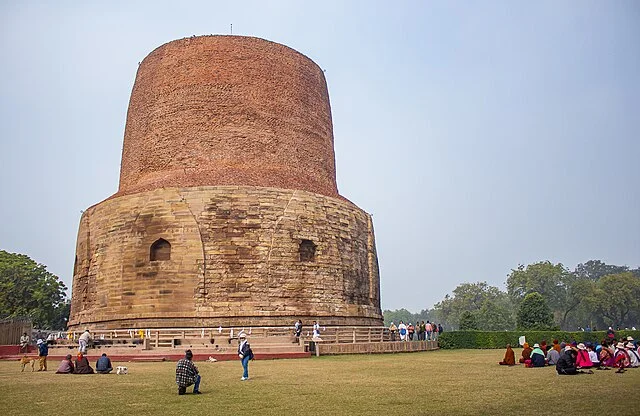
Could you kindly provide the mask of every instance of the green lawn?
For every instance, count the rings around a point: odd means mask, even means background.
[[[634,397],[640,389],[640,369],[633,369],[619,375],[612,371],[595,371],[594,375],[558,376],[554,368],[528,369],[523,366],[509,368],[497,365],[504,352],[500,350],[449,350],[403,354],[342,356],[289,360],[255,361],[250,364],[251,381],[241,382],[242,369],[239,362],[197,363],[203,378],[200,396],[192,395],[178,396],[174,378],[175,363],[120,363],[129,367],[129,375],[55,375],[56,362],[51,362],[47,373],[20,372],[19,362],[0,361],[0,408],[7,416],[71,414],[166,415],[216,414],[287,415],[310,414],[333,415],[415,415],[426,414],[477,415],[568,414],[577,415],[628,414],[638,407]]]

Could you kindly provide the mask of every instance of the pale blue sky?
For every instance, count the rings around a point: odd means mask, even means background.
[[[510,268],[541,260],[560,262],[571,268],[590,259],[637,267],[640,259],[640,1],[591,2],[587,1],[499,2],[451,1],[195,2],[155,1],[21,2],[0,0],[0,249],[27,254],[63,279],[70,289],[79,213],[117,191],[122,142],[128,102],[138,63],[157,46],[175,39],[200,34],[228,34],[232,22],[234,34],[260,37],[290,46],[312,59],[326,71],[333,116],[339,192],[373,215],[381,273],[382,308],[407,308],[413,311],[429,308],[462,282],[486,281],[502,288]]]

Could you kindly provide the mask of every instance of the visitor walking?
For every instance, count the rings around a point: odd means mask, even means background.
[[[303,321],[299,320],[295,323],[294,327],[295,333],[296,338],[299,339],[301,335],[302,331],[302,322]]]
[[[42,339],[38,339],[37,344],[39,352],[39,370],[37,371],[47,371],[47,362],[48,350],[48,346]]]
[[[406,340],[407,332],[407,328],[403,321],[401,320],[398,326],[398,330],[400,335],[400,339],[401,341],[405,341]]]
[[[390,336],[390,340],[392,341],[396,341],[397,337],[397,333],[398,331],[397,327],[394,323],[393,321],[392,321],[389,327]]]
[[[249,361],[253,359],[254,355],[246,338],[246,333],[241,333],[238,338],[239,343],[238,350],[238,354],[241,360],[242,365],[243,369],[243,375],[240,381],[244,381],[249,379],[248,369],[248,365]]]

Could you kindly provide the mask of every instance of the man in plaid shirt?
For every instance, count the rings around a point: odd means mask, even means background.
[[[187,350],[184,358],[178,361],[176,369],[176,382],[178,386],[178,395],[185,395],[187,387],[193,384],[194,387],[193,394],[202,394],[199,390],[199,385],[202,377],[199,375],[198,370],[192,360],[193,355],[191,350]]]

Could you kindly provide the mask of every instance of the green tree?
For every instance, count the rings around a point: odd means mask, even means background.
[[[611,326],[632,326],[635,322],[635,320],[640,318],[640,278],[636,277],[633,272],[624,272],[616,274],[605,276],[599,279],[594,290],[586,300],[595,311],[609,321]]]
[[[520,304],[527,294],[537,292],[545,298],[550,308],[554,309],[562,309],[566,296],[567,283],[572,277],[569,271],[560,263],[554,265],[548,261],[544,261],[525,266],[521,265],[516,269],[511,272],[507,279],[507,291],[516,306]]]
[[[23,316],[31,318],[35,326],[44,329],[64,329],[63,323],[68,316],[69,309],[67,304],[65,295],[66,287],[58,277],[47,271],[44,265],[38,264],[26,255],[11,253],[0,250],[0,318],[17,317]]]
[[[469,311],[463,311],[460,317],[460,321],[459,326],[460,330],[478,330],[478,325],[477,321],[476,316],[473,312]]]
[[[502,331],[515,329],[515,323],[511,304],[503,302],[491,300],[486,300],[478,312],[476,316],[478,323],[479,329],[491,331]]]
[[[599,260],[590,260],[585,263],[578,264],[573,272],[575,276],[581,279],[586,279],[596,281],[605,276],[629,271],[629,267],[623,266],[608,265]]]
[[[488,285],[485,281],[475,283],[463,283],[457,286],[453,291],[453,296],[446,295],[444,299],[435,305],[434,309],[437,313],[437,320],[454,327],[459,327],[462,313],[466,311],[477,313],[481,310],[486,301],[490,301],[504,309],[511,310],[512,307],[506,293],[496,287]],[[481,328],[494,325],[483,320],[478,322]],[[485,318],[490,319],[490,315],[486,313]]]
[[[546,330],[554,328],[554,324],[553,315],[547,304],[545,298],[539,293],[533,292],[526,295],[519,307],[517,315],[517,328],[523,330]]]
[[[411,322],[412,323],[416,324],[423,320],[426,321],[433,321],[435,316],[435,312],[433,310],[425,309],[416,314],[414,314],[406,309],[402,308],[397,310],[384,310],[383,313],[384,325],[388,327],[392,321],[397,325],[401,320],[407,324]]]

